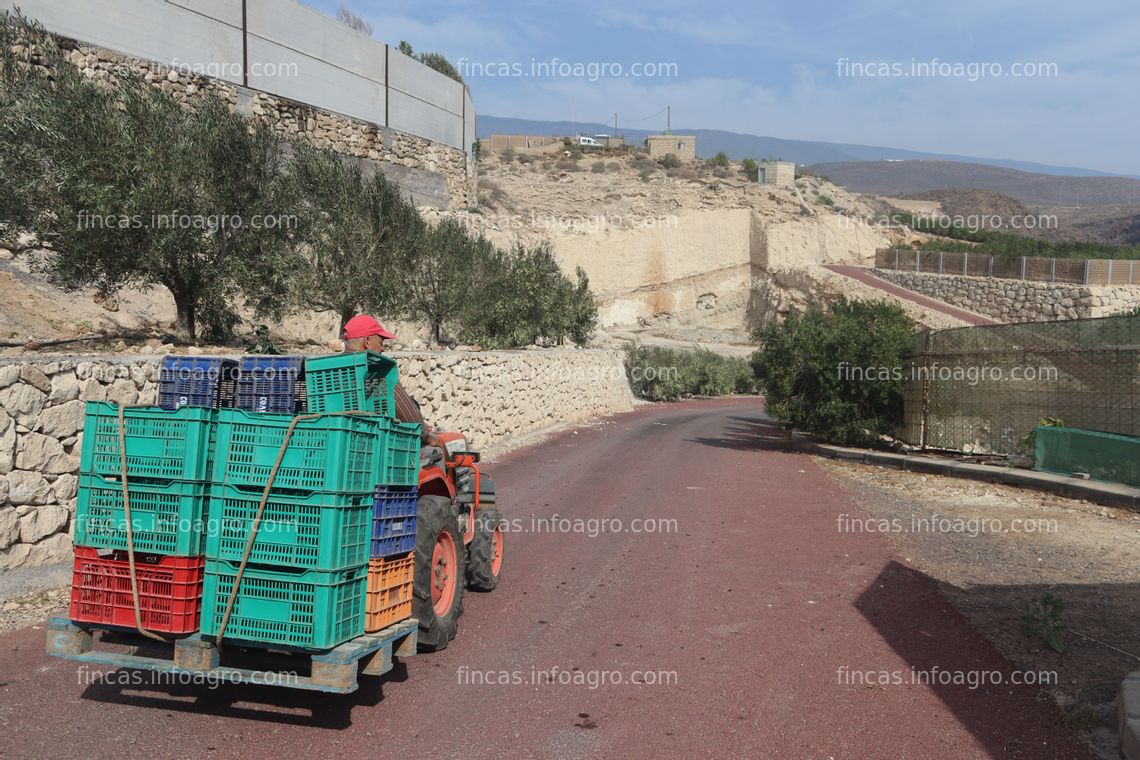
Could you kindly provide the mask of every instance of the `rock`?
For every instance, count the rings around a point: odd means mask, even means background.
[[[15,466],[15,451],[17,436],[15,425],[10,416],[0,409],[0,475],[4,475],[12,471]]]
[[[97,379],[92,377],[80,382],[80,398],[85,401],[105,401],[107,397],[107,386],[100,383]]]
[[[40,505],[48,503],[53,495],[50,483],[38,472],[30,472],[22,470],[14,470],[6,475],[9,490],[8,501],[14,505]]]
[[[20,369],[18,365],[12,364],[0,366],[0,388],[5,388],[13,384],[19,379]]]
[[[73,551],[72,541],[68,533],[58,533],[35,544],[20,543],[13,546],[8,550],[0,554],[0,569],[14,569],[18,567],[26,567],[58,563],[64,561],[69,558]]]
[[[0,550],[7,548],[17,541],[19,534],[19,523],[16,509],[11,507],[0,507]]]
[[[121,379],[117,379],[108,387],[107,392],[106,400],[116,404],[121,403],[127,405],[132,405],[137,403],[139,398],[139,394],[134,382],[128,379],[125,378]]]
[[[4,248],[0,248],[0,261],[10,261],[14,258],[14,254],[11,250]]]
[[[51,383],[51,390],[48,399],[48,404],[58,404],[74,400],[79,397],[80,389],[80,383],[74,374],[70,372],[66,372],[53,377]]]
[[[52,474],[73,473],[78,467],[78,462],[67,454],[62,445],[56,438],[37,433],[21,435],[17,445],[16,464],[18,469]]]
[[[85,402],[77,400],[73,400],[56,406],[50,406],[45,409],[40,418],[42,425],[42,433],[59,439],[65,439],[74,435],[84,427]]]
[[[18,422],[30,425],[42,411],[47,398],[47,394],[28,384],[18,383],[0,390],[0,408],[8,412]]]
[[[45,373],[37,367],[33,365],[23,365],[20,370],[20,379],[45,394],[50,393],[52,388],[52,382]]]
[[[68,503],[77,496],[78,476],[68,473],[59,476],[53,484],[53,491],[58,501],[62,503]]]
[[[20,542],[25,543],[34,543],[59,531],[66,525],[70,515],[67,509],[61,506],[52,504],[41,506],[32,510],[20,518]]]

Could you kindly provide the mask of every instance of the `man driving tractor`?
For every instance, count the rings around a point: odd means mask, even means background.
[[[343,328],[344,352],[370,351],[383,354],[387,340],[395,340],[396,336],[381,325],[373,316],[362,314],[350,318]],[[395,416],[399,422],[421,424],[421,440],[424,445],[440,446],[439,442],[426,423],[418,406],[401,384],[397,383],[394,389]]]

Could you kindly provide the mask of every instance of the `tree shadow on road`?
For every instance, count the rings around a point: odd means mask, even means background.
[[[990,758],[1038,758],[1042,747],[1049,747],[1049,758],[1093,758],[1087,746],[1061,724],[1060,710],[1052,700],[1043,697],[1041,684],[1010,683],[1012,674],[1019,672],[1017,678],[1035,680],[1039,671],[1020,670],[1008,660],[948,602],[935,580],[924,573],[891,560],[854,604],[889,646],[910,666],[912,672],[901,674],[905,678],[917,678],[945,704],[962,726],[969,730]],[[974,591],[981,596],[1000,591],[993,604],[1002,604],[1015,589],[986,587]],[[880,663],[850,663],[850,672],[879,671]],[[1022,588],[1022,595],[1040,593]],[[1002,683],[993,683],[999,673]]]
[[[790,447],[791,440],[788,429],[761,414],[753,416],[727,416],[728,424],[719,437],[699,437],[692,440],[704,445],[735,450],[784,450]]]

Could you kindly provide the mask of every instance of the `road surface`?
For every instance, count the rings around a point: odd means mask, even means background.
[[[467,594],[459,637],[444,651],[409,659],[383,679],[364,678],[362,691],[344,698],[267,687],[121,683],[115,671],[101,681],[71,662],[45,657],[42,627],[0,636],[0,756],[26,758],[481,758],[801,758],[806,759],[1089,758],[1081,744],[1057,724],[1056,709],[1031,686],[952,685],[952,680],[1009,678],[1014,670],[943,600],[930,579],[904,565],[883,534],[840,532],[841,515],[858,515],[856,505],[806,456],[783,451],[758,401],[739,399],[650,406],[563,434],[488,467],[497,479],[509,529],[505,578],[493,594]]]

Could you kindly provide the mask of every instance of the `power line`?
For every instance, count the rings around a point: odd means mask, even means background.
[[[626,123],[639,123],[655,117],[660,115],[666,113],[669,107],[668,106],[660,111],[644,118],[635,120],[626,120]]]

